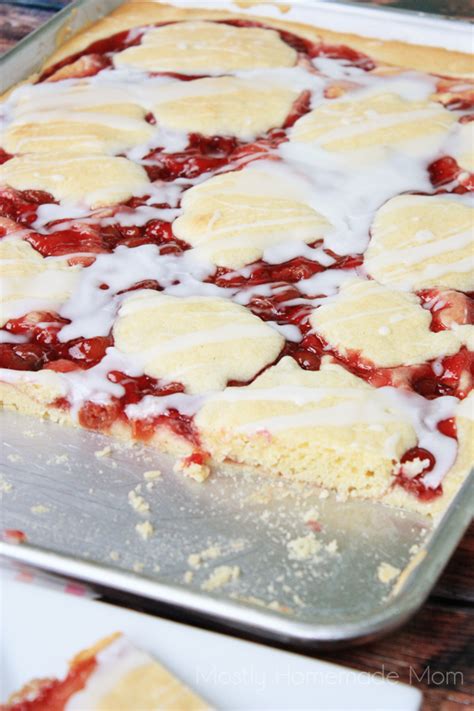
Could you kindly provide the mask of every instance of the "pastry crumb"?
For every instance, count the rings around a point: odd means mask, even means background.
[[[159,469],[155,469],[157,470],[149,470],[144,472],[143,475],[144,479],[150,482],[151,481],[161,477],[162,473]]]
[[[47,464],[51,464],[56,465],[63,464],[69,461],[69,456],[66,454],[56,454],[51,457],[51,458],[47,460]]]
[[[313,531],[305,536],[300,537],[290,540],[287,544],[289,558],[293,560],[306,560],[315,556],[321,550],[321,543],[316,538]]]
[[[323,500],[328,498],[329,496],[329,490],[327,489],[322,489],[319,494],[319,499]]]
[[[304,513],[303,518],[304,522],[308,523],[310,521],[317,521],[319,517],[319,510],[317,507],[313,507]]]
[[[31,512],[35,514],[44,514],[49,512],[50,510],[49,508],[43,505],[39,504],[31,507]]]
[[[95,451],[94,453],[97,458],[101,458],[109,456],[112,452],[112,449],[110,445],[106,445],[103,449]]]
[[[149,521],[144,521],[144,522],[136,524],[135,529],[141,538],[146,541],[150,539],[154,532],[154,529],[152,525]]]
[[[21,455],[16,453],[12,453],[8,455],[7,458],[10,462],[15,463],[21,461],[22,459]]]
[[[421,547],[417,544],[414,544],[410,547],[409,552],[412,556],[413,555],[417,554],[419,552],[420,548]]]
[[[201,566],[203,562],[214,559],[218,558],[222,552],[219,546],[213,545],[205,549],[198,553],[193,553],[188,556],[188,563],[192,568],[197,569]]]
[[[135,560],[132,567],[133,571],[139,573],[143,571],[144,567],[144,563],[136,561]]]
[[[386,562],[382,562],[377,569],[377,576],[380,581],[385,584],[389,583],[397,577],[401,573],[400,569]]]
[[[202,583],[201,588],[206,591],[213,591],[222,587],[231,582],[234,582],[240,575],[240,568],[237,566],[232,566],[224,565],[216,567],[207,580]]]
[[[129,503],[135,511],[142,514],[150,512],[150,506],[144,497],[139,494],[134,489],[128,492],[128,501]]]
[[[332,539],[329,543],[325,545],[325,549],[329,554],[333,555],[337,553],[338,551],[338,543],[336,539]]]
[[[175,473],[182,473],[186,476],[200,483],[204,482],[210,476],[210,467],[205,464],[205,460],[207,460],[209,456],[203,457],[202,455],[192,454],[192,455],[178,459],[172,468]]]
[[[118,561],[120,557],[120,556],[119,552],[114,550],[109,553],[109,558],[113,561]]]
[[[183,579],[186,584],[190,584],[192,582],[194,574],[193,571],[187,570],[189,571],[186,571],[183,577]]]
[[[7,494],[12,492],[13,490],[13,485],[8,481],[4,478],[2,474],[0,474],[0,493],[3,494],[3,493]]]

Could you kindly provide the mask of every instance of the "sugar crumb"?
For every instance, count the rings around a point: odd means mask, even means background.
[[[325,549],[329,554],[333,555],[337,553],[338,551],[338,543],[336,539],[332,539],[329,543],[325,545]]]

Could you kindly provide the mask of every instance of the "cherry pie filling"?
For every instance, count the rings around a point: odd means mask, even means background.
[[[72,696],[83,689],[96,669],[98,663],[95,656],[91,655],[83,659],[75,661],[71,664],[67,676],[63,679],[38,679],[20,692],[19,696],[25,698],[15,701],[5,707],[9,711],[63,711]]]
[[[311,299],[317,296],[303,293],[298,283],[328,269],[355,269],[363,265],[363,255],[357,254],[342,257],[326,249],[326,255],[334,260],[329,266],[305,257],[297,257],[281,264],[270,264],[262,260],[252,264],[246,274],[219,267],[206,281],[233,291],[266,284],[272,286],[270,295],[253,295],[246,306],[261,319],[299,327],[301,342],[287,342],[276,362],[285,355],[291,355],[305,370],[318,370],[323,356],[331,355],[337,363],[375,387],[392,386],[416,392],[429,400],[448,394],[462,399],[471,390],[474,373],[474,355],[463,347],[457,354],[443,358],[441,362],[391,368],[378,368],[355,352],[341,354],[310,329]],[[100,220],[56,220],[37,230],[33,228],[41,205],[56,203],[53,196],[40,190],[15,190],[7,188],[0,191],[0,238],[19,227],[26,230],[24,238],[44,257],[66,256],[70,265],[91,266],[98,254],[112,252],[119,246],[134,248],[148,243],[158,246],[161,254],[180,254],[191,247],[174,236],[171,223],[158,219],[149,220],[145,225],[102,224]],[[179,153],[167,153],[161,148],[154,148],[144,157],[144,166],[150,181],[192,180],[210,171],[238,170],[249,162],[263,157],[277,159],[271,152],[288,139],[288,131],[299,118],[310,111],[310,93],[304,90],[295,102],[282,127],[273,129],[249,143],[230,136],[206,136],[196,133],[189,134],[187,147]],[[58,335],[68,320],[53,312],[32,312],[21,318],[8,321],[2,330],[22,338],[21,342],[0,344],[0,367],[14,370],[37,371],[45,369],[63,373],[89,369],[100,363],[113,343],[112,335],[61,342]],[[184,392],[182,383],[166,383],[147,376],[132,377],[120,371],[111,371],[106,377],[123,388],[122,397],[112,397],[107,405],[87,401],[80,410],[78,416],[81,426],[106,432],[119,421],[129,425],[135,438],[146,441],[153,437],[157,427],[166,426],[198,448],[199,438],[191,417],[171,408],[158,417],[129,421],[125,412],[127,405],[137,403],[149,394],[158,397]],[[134,29],[100,40],[49,68],[40,77],[39,82],[55,80],[55,73],[70,65],[76,77],[91,76],[111,67],[113,53],[140,44],[145,29]],[[370,58],[346,46],[313,42],[279,29],[280,38],[298,52],[298,61],[314,72],[310,59],[325,57],[342,60],[348,65],[370,72],[376,65]],[[445,303],[436,309],[437,290],[423,290],[418,295],[432,316],[431,329],[437,331],[449,328],[451,323],[474,324],[474,304],[472,296],[451,291],[441,294]],[[421,479],[435,464],[434,454],[415,446],[403,455],[395,483],[423,500],[431,500],[442,493],[442,486],[427,488]],[[462,193],[474,190],[474,176],[463,170],[452,156],[443,156],[427,166],[434,192]],[[445,79],[439,79],[438,92],[451,92],[452,99],[438,98],[450,110],[467,110],[474,105],[474,92],[458,91]],[[132,210],[149,203],[150,195],[132,198],[112,211]],[[410,477],[404,472],[403,465],[416,459],[422,461],[425,467],[420,474]],[[455,422],[451,419],[438,423],[439,430],[445,435],[456,438]],[[147,279],[130,286],[126,291],[143,288],[161,290],[159,281]],[[260,23],[241,20],[222,21],[238,27],[267,27]],[[178,80],[191,81],[201,77],[165,72]],[[67,399],[61,397],[53,404],[60,408],[70,408]],[[0,149],[0,164],[14,157]],[[153,125],[156,121],[151,113],[145,119]],[[56,693],[54,684],[43,693]],[[310,247],[321,248],[321,242],[315,241]],[[22,702],[15,709],[31,708]],[[228,385],[245,385],[231,380]],[[165,209],[170,205],[154,205]],[[471,120],[465,115],[460,121]],[[100,288],[109,289],[105,282]]]

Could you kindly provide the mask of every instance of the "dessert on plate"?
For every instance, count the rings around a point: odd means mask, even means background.
[[[6,711],[55,711],[87,709],[91,711],[106,711],[112,709],[119,711],[130,711],[154,709],[192,711],[203,711],[210,708],[207,704],[146,652],[136,647],[119,632],[97,642],[94,646],[82,651],[71,660],[68,672],[64,679],[35,679],[28,683],[10,698],[8,703],[0,708]]]
[[[147,443],[180,456],[180,470],[200,480],[216,465],[311,482],[349,496],[368,498],[434,515],[443,511],[472,467],[474,310],[473,239],[473,125],[474,89],[470,56],[458,52],[349,35],[287,21],[207,9],[181,9],[152,2],[129,2],[59,47],[38,75],[13,88],[3,97],[0,142],[0,256],[3,276],[0,357],[0,395],[7,408]]]

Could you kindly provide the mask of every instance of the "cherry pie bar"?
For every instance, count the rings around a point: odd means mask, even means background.
[[[33,680],[12,696],[8,703],[0,707],[5,711],[106,711],[151,711],[156,708],[165,711],[204,711],[210,707],[201,699],[148,654],[132,645],[125,637],[118,633],[100,641],[96,645],[81,652],[70,662],[67,676],[63,680],[50,678]]]
[[[11,90],[1,103],[0,252],[3,273],[0,360],[0,392],[6,407],[128,439],[140,440],[180,456],[178,469],[202,480],[214,466],[303,480],[348,496],[369,498],[436,516],[443,511],[472,467],[474,335],[473,216],[474,164],[473,143],[474,91],[471,57],[458,52],[348,35],[286,21],[205,9],[181,9],[152,2],[129,2],[60,47],[40,74]]]

